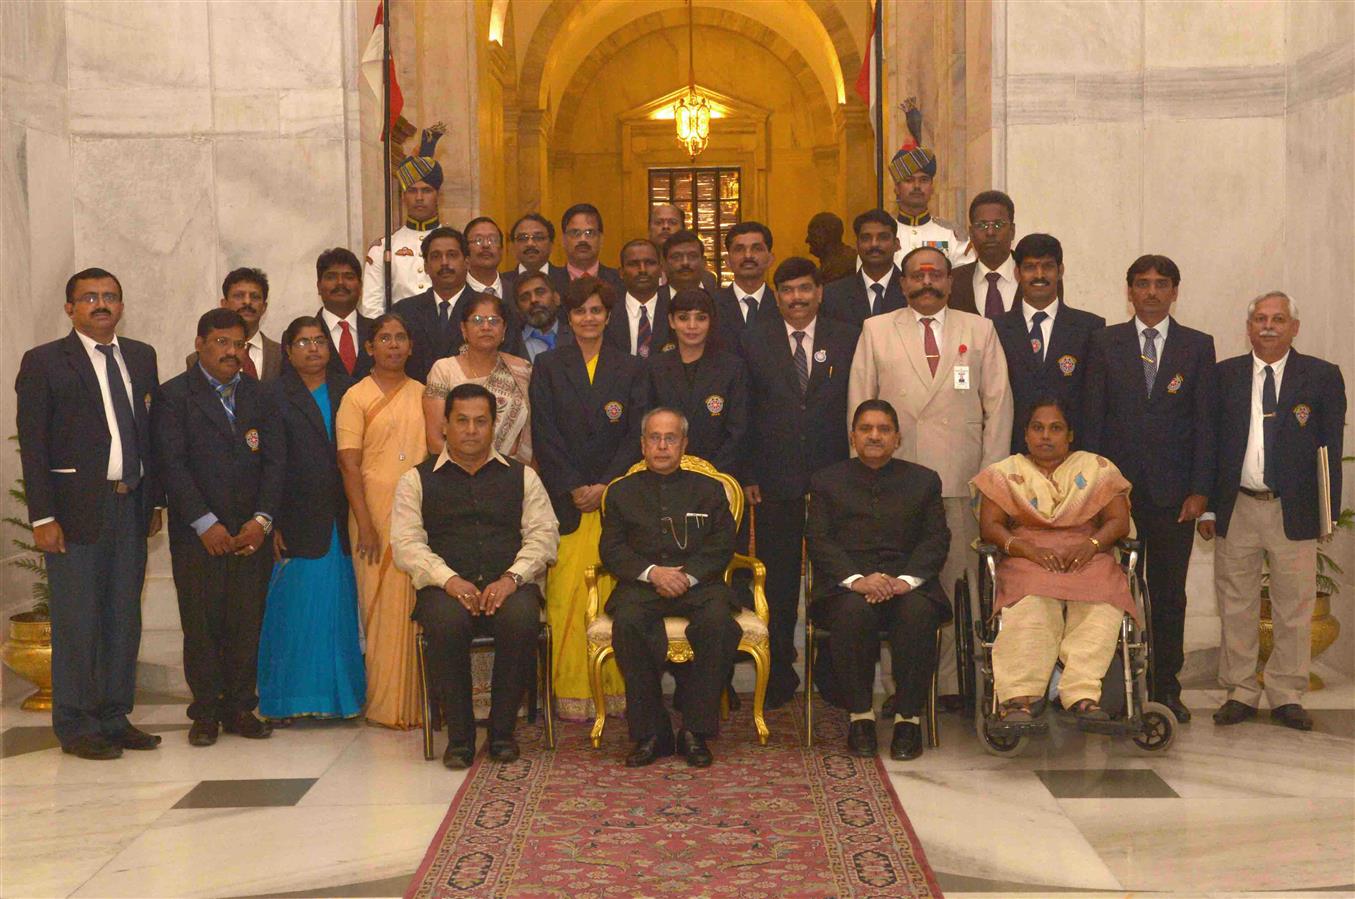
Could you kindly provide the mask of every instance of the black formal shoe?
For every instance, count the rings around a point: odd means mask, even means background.
[[[1190,711],[1184,704],[1178,695],[1161,700],[1161,703],[1171,710],[1171,711],[1179,723],[1186,723],[1190,722],[1192,716]]]
[[[1307,711],[1298,703],[1288,703],[1272,709],[1270,714],[1271,720],[1287,727],[1302,731],[1311,731],[1313,727],[1313,720]]]
[[[90,760],[112,760],[121,757],[123,753],[122,747],[99,735],[78,736],[69,742],[62,744],[62,753],[73,754],[80,758]]]
[[[790,703],[795,697],[796,693],[794,689],[788,691],[769,689],[764,698],[764,711],[771,711],[779,709]]]
[[[272,727],[269,723],[258,718],[251,712],[242,712],[227,718],[221,723],[225,732],[238,735],[250,739],[263,739],[269,737],[272,732]]]
[[[920,724],[908,722],[896,722],[894,728],[891,742],[890,757],[894,760],[905,761],[917,758],[923,753],[922,728]]]
[[[495,738],[490,741],[488,755],[493,762],[509,763],[516,761],[520,758],[520,748],[514,737],[510,736],[505,738]]]
[[[219,724],[214,720],[199,720],[194,722],[188,733],[188,741],[192,746],[201,747],[211,746],[217,742],[219,731]]]
[[[963,698],[957,694],[947,694],[938,696],[937,701],[937,708],[939,712],[946,713],[957,713],[963,710],[964,705]]]
[[[474,746],[462,743],[449,743],[444,753],[443,762],[444,766],[453,770],[463,770],[469,768],[473,762],[475,751]]]
[[[637,742],[632,750],[625,759],[625,766],[631,768],[648,766],[661,758],[674,755],[673,737],[669,734],[666,740],[658,736],[651,737]]]
[[[713,762],[713,756],[703,737],[691,731],[683,729],[678,738],[678,748],[690,767],[701,768],[710,767]]]
[[[847,742],[848,750],[852,755],[865,758],[873,758],[877,753],[877,731],[875,719],[861,719],[850,722]]]
[[[161,736],[145,732],[133,726],[129,725],[127,729],[118,734],[108,737],[109,741],[127,750],[155,750],[162,741]]]
[[[1253,718],[1257,715],[1257,709],[1239,701],[1228,699],[1213,715],[1214,724],[1221,726],[1234,725]]]

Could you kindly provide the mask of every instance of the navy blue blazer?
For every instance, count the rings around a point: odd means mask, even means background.
[[[641,419],[648,407],[648,383],[643,361],[603,343],[591,384],[581,350],[576,343],[539,354],[534,365],[529,389],[533,452],[539,473],[551,499],[562,535],[576,531],[581,517],[569,493],[579,486],[611,483],[640,458]]]
[[[80,338],[73,329],[66,337],[29,349],[22,358],[16,382],[17,401],[16,420],[29,521],[54,517],[61,526],[66,541],[90,545],[99,539],[105,506],[102,500],[108,491],[107,472],[111,435],[95,370]],[[150,345],[120,336],[117,341],[132,384],[131,404],[137,427],[137,444],[143,467],[141,495],[143,519],[147,524],[154,507],[164,501],[151,435],[151,418],[158,401],[158,371],[155,351]]]
[[[605,328],[603,338],[605,344],[627,354],[632,354],[629,319],[624,299],[625,293],[624,287],[618,294],[616,303],[610,311],[609,319]],[[670,297],[670,289],[666,286],[661,286],[658,290],[651,325],[651,357],[656,356],[670,346],[672,339],[668,321]]]
[[[742,358],[731,352],[709,347],[695,366],[691,381],[677,349],[669,350],[652,357],[647,367],[650,381],[650,406],[676,408],[685,415],[689,424],[687,453],[705,459],[721,471],[743,480],[749,406],[746,370]]]
[[[744,316],[742,305],[736,298],[733,286],[723,287],[712,293],[716,315],[716,335],[719,348],[740,355],[742,351],[740,338],[749,325]],[[766,285],[751,324],[756,325],[760,322],[770,320],[781,320],[772,286]]]
[[[1266,484],[1280,497],[1286,538],[1293,540],[1310,540],[1319,537],[1317,461],[1318,446],[1328,446],[1332,517],[1338,514],[1341,499],[1343,430],[1347,401],[1342,373],[1335,364],[1291,350],[1285,366],[1277,400],[1279,425],[1274,444],[1276,484]],[[1217,514],[1217,534],[1225,537],[1240,485],[1240,477],[1248,441],[1252,411],[1253,357],[1250,353],[1217,363],[1219,401],[1217,405],[1218,473],[1209,508]]]
[[[405,323],[412,342],[411,352],[405,367],[407,376],[424,383],[434,363],[445,357],[457,354],[464,343],[461,327],[461,317],[464,310],[483,295],[465,286],[450,310],[450,327],[444,332],[438,317],[438,301],[432,288],[422,293],[402,299],[393,305],[390,311],[399,314]],[[506,300],[502,302],[505,318],[505,336],[501,348],[503,352],[527,358],[522,336],[522,323],[515,302]]]
[[[872,297],[868,295],[861,271],[857,271],[829,283],[823,287],[823,302],[821,311],[823,315],[849,324],[859,329],[866,318],[874,314],[882,314],[907,307],[907,301],[902,289],[900,271],[896,266],[884,293],[882,309],[875,313],[871,312]]]
[[[1136,507],[1178,508],[1189,495],[1210,496],[1215,484],[1215,353],[1213,337],[1185,326],[1171,318],[1151,396],[1146,393],[1139,340],[1133,319],[1096,331],[1090,339],[1083,407],[1084,449],[1104,456],[1114,462],[1134,488],[1131,500]]]
[[[1014,413],[1011,448],[1013,454],[1026,452],[1024,429],[1031,407],[1037,400],[1053,396],[1067,402],[1076,446],[1081,445],[1083,421],[1081,413],[1091,335],[1105,327],[1105,320],[1100,316],[1060,304],[1051,327],[1049,344],[1040,363],[1032,349],[1022,303],[1017,302],[1012,309],[993,322],[1005,355],[1013,397]]]
[[[787,500],[800,498],[808,492],[810,479],[815,472],[849,456],[847,398],[848,382],[859,331],[851,325],[820,315],[815,322],[814,360],[806,392],[802,397],[783,317],[778,315],[774,321],[759,322],[756,328],[746,329],[741,338],[748,372],[751,410],[745,483],[758,485],[765,500]]]

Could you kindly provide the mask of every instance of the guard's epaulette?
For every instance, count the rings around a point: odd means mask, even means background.
[[[934,216],[933,216],[931,221],[962,237],[965,232],[956,225],[947,220]]]

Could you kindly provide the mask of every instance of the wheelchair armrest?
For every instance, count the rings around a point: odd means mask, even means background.
[[[1000,549],[995,544],[984,542],[977,542],[975,548],[981,557],[1000,554]]]
[[[1142,553],[1142,542],[1134,538],[1122,538],[1116,544],[1117,548],[1123,552],[1133,552]]]

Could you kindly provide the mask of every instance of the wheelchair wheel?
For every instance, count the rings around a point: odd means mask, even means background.
[[[1177,721],[1170,709],[1160,703],[1148,702],[1143,705],[1141,716],[1143,726],[1140,733],[1132,737],[1132,741],[1139,751],[1148,754],[1165,752],[1172,745],[1176,733]]]
[[[976,732],[980,742],[988,753],[1000,757],[1016,757],[1023,753],[1029,741],[1029,736],[1010,736],[993,734],[987,728],[984,714],[980,708],[975,715]]]

